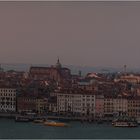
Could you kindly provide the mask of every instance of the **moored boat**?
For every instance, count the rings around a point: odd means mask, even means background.
[[[124,121],[120,122],[122,121],[116,121],[118,122],[114,122],[113,125],[113,126],[118,127],[137,127],[138,126],[137,123],[133,122],[122,122]]]
[[[135,118],[130,117],[126,115],[120,115],[122,116],[118,116],[115,120],[112,121],[112,125],[116,127],[137,127],[138,125],[138,123]]]
[[[44,125],[51,126],[62,127],[64,127],[69,126],[65,123],[60,122],[50,121],[51,122],[48,121],[44,122]]]
[[[36,123],[43,123],[45,121],[42,119],[37,119],[32,122]]]
[[[126,120],[122,119],[117,119],[113,121],[112,120],[112,125],[116,127],[137,127],[138,125],[138,124],[135,120],[129,119]]]
[[[23,117],[24,116],[19,116],[15,118],[15,121],[18,122],[29,122],[30,121],[29,118]]]

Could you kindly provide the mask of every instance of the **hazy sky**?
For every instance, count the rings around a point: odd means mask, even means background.
[[[102,66],[121,66],[125,64],[131,67],[140,67],[140,2],[96,2],[91,2],[0,2],[0,63],[29,63],[54,64],[56,61],[58,55],[62,63],[63,64],[73,65]]]

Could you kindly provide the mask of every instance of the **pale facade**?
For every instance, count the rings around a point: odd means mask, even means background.
[[[16,89],[14,88],[0,88],[0,111],[3,112],[15,112],[16,110]]]
[[[100,117],[98,118],[100,118],[104,116],[104,96],[102,95],[96,95],[95,109],[96,118]]]
[[[108,98],[104,98],[104,115],[107,116],[112,116],[114,111],[113,104],[113,98],[109,97],[110,98],[106,97]]]
[[[73,93],[73,94],[58,93],[57,96],[57,109],[59,113],[67,113],[65,112],[69,113],[82,116],[94,116],[95,112],[95,95],[91,94],[85,94],[87,93],[83,94]]]
[[[113,102],[114,113],[127,113],[128,111],[128,100],[124,98],[115,98],[114,97]]]
[[[41,99],[37,99],[36,102],[36,111],[39,113],[37,114],[42,114],[46,112],[48,100],[45,98],[39,98]]]

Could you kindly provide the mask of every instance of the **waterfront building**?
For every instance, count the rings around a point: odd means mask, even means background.
[[[17,97],[17,110],[19,113],[24,112],[34,112],[38,114],[42,114],[46,113],[48,104],[48,99],[40,95],[40,96],[34,94],[34,95],[29,94],[25,93],[27,94],[22,94]]]
[[[36,112],[36,97],[29,95],[24,95],[26,94],[22,95],[21,95],[17,97],[17,110],[19,113],[24,112]]]
[[[128,113],[128,99],[127,101],[126,97],[117,97],[113,99],[113,109],[115,114],[118,115],[120,115],[123,114],[121,115],[126,114]]]
[[[94,118],[95,116],[95,94],[91,92],[82,90],[78,90],[74,89],[76,90],[70,90],[64,91],[57,93],[57,109],[59,114],[64,114],[75,116],[85,116],[90,118]]]
[[[65,114],[63,115],[69,114],[73,115],[74,113],[75,115],[78,114],[80,115],[82,111],[80,110],[82,110],[81,97],[83,95],[77,94],[75,94],[71,92],[72,93],[68,92],[70,93],[59,92],[58,94],[57,92],[57,109],[59,114]]]
[[[57,114],[57,95],[56,97],[54,93],[54,96],[50,96],[48,100],[48,112],[52,114]]]
[[[113,97],[111,96],[105,96],[104,101],[104,116],[107,118],[112,118],[113,116],[114,111],[113,102]]]
[[[16,88],[4,86],[5,87],[0,87],[0,112],[15,112],[16,110]]]
[[[136,97],[129,97],[128,100],[128,115],[129,117],[140,118],[140,97],[138,96]]]
[[[48,100],[49,99],[40,97],[36,99],[36,111],[38,114],[42,114],[46,113],[48,106]]]
[[[95,106],[95,115],[97,119],[99,118],[103,118],[104,116],[104,95],[96,95]]]

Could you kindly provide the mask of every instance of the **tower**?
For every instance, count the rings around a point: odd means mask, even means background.
[[[59,57],[58,57],[56,65],[56,68],[60,69],[61,68],[61,64],[59,60]]]

